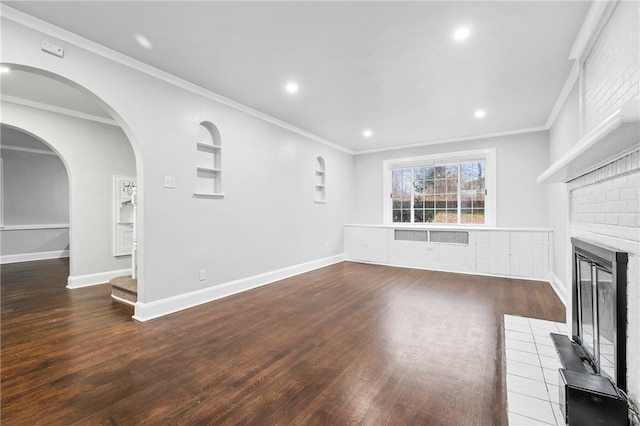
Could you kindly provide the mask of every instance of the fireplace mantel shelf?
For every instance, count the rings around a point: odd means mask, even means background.
[[[637,149],[640,144],[640,100],[634,100],[626,103],[617,111],[581,139],[537,178],[538,183],[552,183],[567,182],[605,165]]]

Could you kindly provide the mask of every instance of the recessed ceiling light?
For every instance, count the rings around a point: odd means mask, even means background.
[[[461,27],[455,31],[453,35],[454,39],[459,40],[464,40],[468,38],[470,34],[470,29],[467,27]]]
[[[366,139],[367,138],[371,137],[373,133],[370,129],[367,129],[363,131],[363,135]]]
[[[7,73],[11,71],[11,69],[10,68],[5,66],[1,66],[0,69],[0,73]]]
[[[151,42],[144,35],[137,33],[133,35],[137,43],[142,47],[148,50],[154,49],[153,48],[153,46]]]
[[[288,93],[293,94],[297,93],[299,91],[299,87],[297,83],[293,82],[289,82],[285,87],[285,89]]]
[[[481,118],[485,117],[486,113],[486,111],[484,110],[477,110],[474,114],[475,117],[477,118]]]

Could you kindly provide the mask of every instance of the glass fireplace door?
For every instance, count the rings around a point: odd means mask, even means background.
[[[615,310],[614,305],[616,301],[613,284],[613,277],[611,272],[596,265],[597,301],[598,324],[597,329],[598,358],[597,358],[599,371],[606,374],[611,378],[615,380],[615,340],[616,336],[615,327]]]
[[[596,345],[595,341],[594,318],[594,288],[592,276],[593,272],[592,263],[578,256],[578,276],[579,284],[578,288],[579,296],[580,335],[581,343],[586,350],[590,352],[594,357]]]

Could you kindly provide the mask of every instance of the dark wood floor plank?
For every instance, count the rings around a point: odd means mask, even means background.
[[[496,425],[506,423],[504,373],[503,314],[512,314],[564,322],[565,309],[547,283],[416,270],[344,262],[145,323],[132,321],[132,308],[112,301],[107,284],[69,291],[65,287],[69,264],[64,259],[7,265],[2,266],[1,415],[3,425],[46,424],[95,424],[124,425],[155,424],[280,424],[295,425],[362,424]]]

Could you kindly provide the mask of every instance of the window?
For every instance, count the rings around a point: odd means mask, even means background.
[[[496,150],[482,150],[423,157],[385,161],[385,195],[389,201],[385,206],[386,223],[473,225],[495,225],[493,204],[496,197],[490,196],[495,186],[494,159]]]

